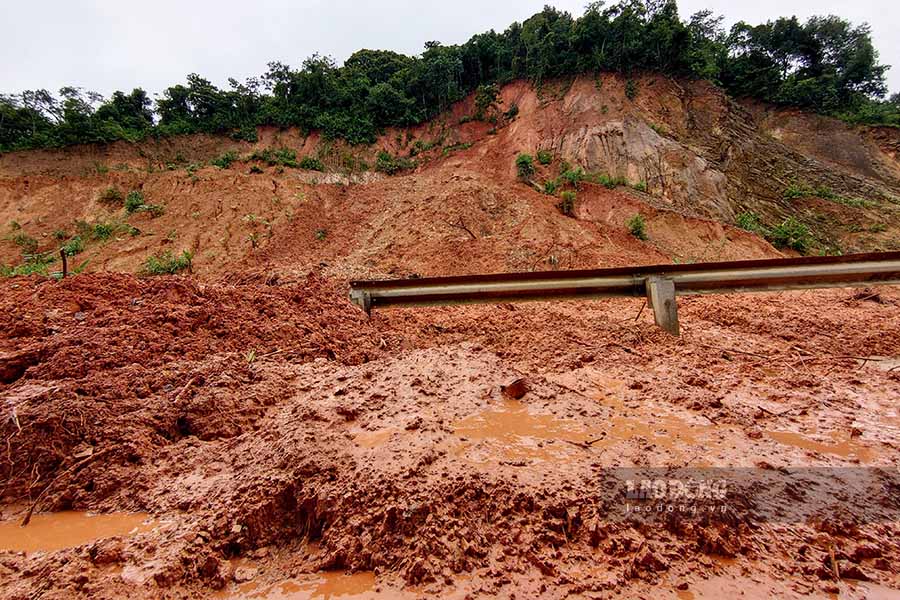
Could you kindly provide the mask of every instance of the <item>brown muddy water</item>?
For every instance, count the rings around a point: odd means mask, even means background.
[[[22,528],[21,524],[24,512],[0,521],[0,550],[31,553],[36,552],[50,552],[75,547],[104,538],[137,534],[151,531],[155,525],[147,514],[137,513],[94,514],[73,511],[58,512],[33,515],[28,525]]]

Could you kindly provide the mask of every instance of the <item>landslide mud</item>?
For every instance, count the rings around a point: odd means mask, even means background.
[[[368,319],[350,305],[340,284],[313,274],[301,283],[201,283],[182,278],[143,280],[126,275],[83,275],[59,283],[19,278],[2,282],[3,449],[0,453],[5,518],[35,503],[35,532],[52,511],[147,514],[155,526],[67,541],[64,548],[17,546],[0,551],[0,597],[11,598],[225,597],[288,598],[521,597],[713,597],[724,588],[749,596],[891,597],[900,586],[900,523],[897,518],[900,371],[881,365],[900,356],[900,292],[883,288],[877,302],[850,290],[682,299],[683,338],[675,340],[660,332],[635,300],[382,311]],[[768,475],[728,492],[729,511],[682,518],[627,513],[609,490],[620,470],[672,473],[727,467]],[[861,468],[873,481],[857,481]]]

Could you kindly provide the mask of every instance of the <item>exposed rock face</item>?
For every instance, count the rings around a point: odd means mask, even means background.
[[[659,134],[644,121],[629,117],[622,120],[609,121],[601,125],[583,128],[562,137],[560,148],[562,155],[591,171],[598,171],[625,178],[630,181],[647,183],[647,190],[671,207],[685,214],[707,217],[730,222],[734,219],[734,209],[728,197],[726,176],[707,161],[681,144]]]

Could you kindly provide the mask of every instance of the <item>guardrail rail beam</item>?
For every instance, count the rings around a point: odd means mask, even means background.
[[[494,274],[416,279],[351,282],[350,299],[369,314],[375,308],[579,299],[591,299],[611,297],[647,297],[658,325],[673,335],[679,335],[676,295],[758,292],[841,287],[862,287],[878,285],[900,285],[900,251],[828,257],[813,257],[709,263],[658,265],[586,270]]]

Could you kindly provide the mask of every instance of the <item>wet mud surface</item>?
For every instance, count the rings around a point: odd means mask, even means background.
[[[147,281],[124,275],[86,275],[58,284],[23,278],[0,282],[0,393],[4,414],[0,452],[0,597],[7,598],[633,598],[787,597],[896,598],[900,589],[900,368],[900,291],[884,288],[875,302],[850,290],[680,299],[683,338],[667,338],[637,300],[383,311],[367,319],[347,302],[342,284],[317,275],[291,284],[207,282],[176,278]],[[714,487],[689,500],[695,513],[633,511],[658,504],[641,481],[686,481],[701,478],[728,481],[719,498]],[[18,526],[32,505],[35,514],[26,528]]]

